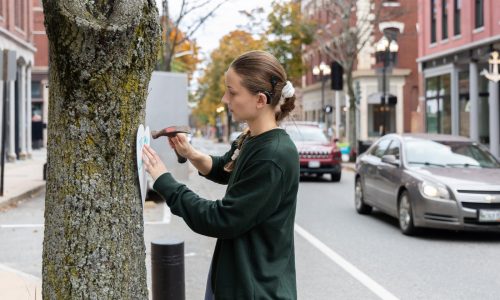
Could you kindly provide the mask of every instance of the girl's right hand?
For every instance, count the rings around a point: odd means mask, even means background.
[[[194,149],[190,143],[188,142],[186,134],[179,133],[174,137],[168,138],[170,146],[177,151],[178,154],[188,159],[190,159],[191,154],[194,153]]]

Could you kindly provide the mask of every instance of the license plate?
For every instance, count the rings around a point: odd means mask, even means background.
[[[309,161],[308,165],[310,169],[311,168],[319,168],[320,166],[320,162],[318,161]]]
[[[479,221],[482,222],[500,222],[500,210],[479,210]]]

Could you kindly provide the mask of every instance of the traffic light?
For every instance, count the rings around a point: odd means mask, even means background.
[[[331,89],[334,90],[343,90],[343,69],[341,65],[336,61],[333,61],[331,65]]]

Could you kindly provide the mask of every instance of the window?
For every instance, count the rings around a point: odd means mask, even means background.
[[[399,2],[399,0],[385,0],[382,4],[383,7],[399,7],[402,5]]]
[[[426,127],[428,133],[438,133],[451,134],[451,107],[450,84],[450,74],[449,74],[428,78],[426,80]]]
[[[460,25],[461,19],[461,0],[454,0],[454,35],[456,36],[461,34],[461,23]]]
[[[385,155],[394,155],[396,159],[400,159],[400,143],[398,140],[394,139],[390,145]]]
[[[441,17],[442,25],[442,39],[447,39],[448,37],[448,6],[447,4],[448,0],[442,0],[442,8],[441,12],[442,18]]]
[[[32,81],[31,88],[31,92],[32,98],[42,98],[41,86],[41,82],[39,81]]]
[[[371,154],[380,158],[383,156],[387,149],[389,145],[392,140],[390,139],[383,139],[372,149]]]
[[[460,71],[459,74],[459,131],[459,135],[464,136],[469,136],[470,132],[470,117],[469,112],[470,114],[469,90],[469,71]]]
[[[431,43],[435,43],[436,41],[436,13],[435,0],[430,0],[431,2]]]
[[[15,26],[19,28],[24,30],[25,26],[24,24],[25,16],[25,12],[24,14],[25,8],[25,0],[17,0],[19,1],[15,1],[15,8],[14,6],[15,12]]]
[[[479,28],[484,26],[484,5],[483,0],[475,0],[475,28]]]

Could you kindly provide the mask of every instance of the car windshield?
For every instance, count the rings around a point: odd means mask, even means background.
[[[412,166],[427,167],[452,167],[465,168],[469,167],[476,168],[500,168],[500,163],[486,150],[474,143],[466,142],[441,142],[426,140],[416,140],[407,140],[405,150],[407,163]]]
[[[285,128],[287,132],[290,136],[293,141],[298,142],[310,142],[325,143],[329,143],[327,138],[320,128],[311,126],[292,126]]]

